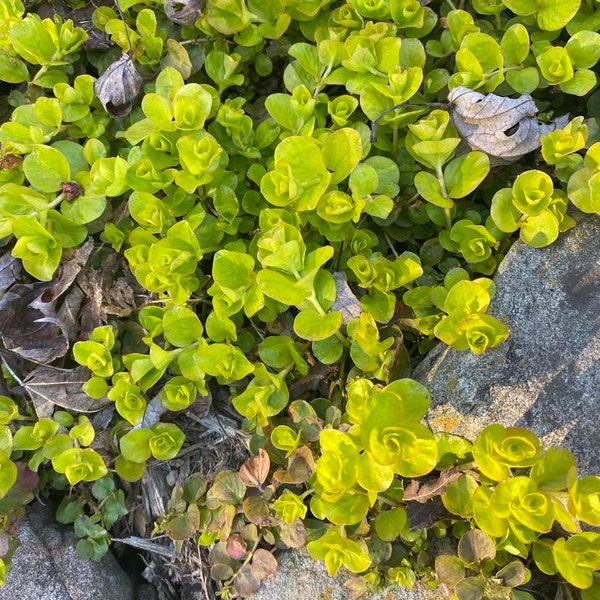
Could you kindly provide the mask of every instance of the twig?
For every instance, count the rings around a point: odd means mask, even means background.
[[[112,538],[112,542],[118,542],[146,551],[165,556],[171,559],[175,558],[176,554],[173,548],[166,548],[145,539],[131,536],[124,538]]]

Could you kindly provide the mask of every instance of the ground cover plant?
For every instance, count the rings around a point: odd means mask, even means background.
[[[16,543],[10,526],[37,493],[60,499],[58,520],[74,524],[80,554],[97,560],[109,549],[112,528],[132,505],[125,492],[157,462],[175,459],[194,435],[187,416],[203,422],[216,395],[235,409],[251,455],[239,468],[190,475],[174,484],[170,503],[152,530],[206,557],[215,592],[222,598],[249,597],[278,568],[273,549],[306,547],[334,575],[342,566],[355,575],[347,585],[354,598],[388,583],[442,585],[459,599],[536,597],[550,589],[584,600],[600,597],[600,534],[581,525],[600,526],[600,477],[578,477],[574,457],[564,448],[543,449],[535,436],[523,428],[487,427],[475,442],[428,430],[421,422],[429,407],[430,393],[410,377],[413,366],[438,342],[478,354],[505,341],[509,328],[486,312],[495,291],[491,276],[516,237],[535,247],[547,246],[575,224],[574,210],[600,214],[600,136],[596,65],[600,57],[600,4],[595,0],[491,0],[419,2],[415,0],[218,0],[25,3],[0,0],[0,72],[2,103],[0,178],[2,393],[0,400],[0,499],[3,579]],[[440,536],[458,539],[457,555],[430,556],[428,548]]]

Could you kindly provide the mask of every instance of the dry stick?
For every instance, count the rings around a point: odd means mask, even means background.
[[[372,121],[370,141],[373,143],[376,141],[377,135],[377,130],[379,125],[379,121],[389,113],[403,107],[438,107],[447,108],[451,105],[449,103],[433,102],[428,103],[408,103],[398,104],[391,107],[382,112],[381,114]]]

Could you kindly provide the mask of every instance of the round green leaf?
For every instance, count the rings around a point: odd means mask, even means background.
[[[546,210],[539,214],[534,216],[528,216],[521,226],[520,233],[521,239],[529,245],[536,248],[541,248],[549,245],[557,239],[559,234],[559,222],[555,215],[548,210]]]
[[[408,524],[408,519],[406,509],[401,507],[390,510],[386,510],[377,515],[374,522],[374,527],[377,534],[383,541],[392,542],[396,540],[406,529]]]
[[[394,478],[394,471],[392,467],[378,464],[367,450],[360,455],[358,466],[358,482],[365,490],[375,492],[383,492],[389,488]]]
[[[471,475],[463,474],[457,481],[447,486],[445,491],[441,498],[444,505],[450,512],[465,518],[471,517],[473,513],[473,495],[479,486],[477,482]]]
[[[324,364],[333,364],[339,360],[343,353],[344,349],[342,342],[334,335],[333,335],[325,339],[313,342],[311,346],[315,358]]]
[[[439,180],[432,174],[428,172],[422,171],[417,173],[414,180],[414,184],[418,192],[424,199],[433,204],[442,208],[449,209],[453,208],[454,204],[453,200],[443,193]]]
[[[450,161],[444,170],[444,179],[446,186],[447,194],[450,198],[457,199],[463,198],[475,190],[485,178],[490,170],[490,164],[488,155],[482,152],[477,151],[468,153]]]
[[[165,311],[163,318],[164,336],[167,341],[177,347],[185,347],[197,342],[202,335],[203,331],[203,327],[197,315],[191,309],[184,306],[173,306]]]
[[[319,341],[324,340],[335,334],[339,329],[344,321],[341,313],[337,311],[330,312],[324,315],[321,314],[315,310],[308,309],[300,312],[294,320],[294,332],[301,338],[312,341]]]
[[[586,167],[574,173],[569,180],[567,188],[568,196],[572,203],[580,210],[587,213],[596,213],[600,214],[600,172],[596,172],[590,167]]]
[[[576,588],[583,589],[589,588],[594,583],[594,571],[600,570],[600,534],[595,532],[584,532],[576,534],[568,539],[560,538],[555,541],[553,548],[553,554],[556,565],[561,575]]]
[[[153,457],[160,460],[168,460],[174,458],[178,453],[185,439],[185,435],[177,425],[170,423],[158,423],[152,427],[152,435],[148,440],[148,447]]]
[[[361,159],[363,150],[362,149],[360,134],[356,130],[348,128],[342,128],[328,135],[323,144],[321,150],[324,163],[327,169],[332,172],[332,177],[331,182],[335,184],[340,182],[350,175]]]
[[[61,188],[61,184],[69,180],[70,176],[70,166],[68,161],[64,155],[58,150],[48,146],[39,145],[34,148],[30,154],[25,157],[23,164],[23,168],[25,175],[32,186],[36,189],[43,192],[58,192]]]
[[[152,454],[149,445],[149,441],[154,435],[152,430],[147,428],[140,428],[129,432],[122,437],[120,441],[120,447],[123,457],[129,461],[136,463],[144,463],[149,459]]]

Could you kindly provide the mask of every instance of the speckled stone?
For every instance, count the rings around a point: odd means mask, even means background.
[[[427,419],[433,430],[457,433],[473,440],[484,427],[492,423],[526,427],[535,432],[546,446],[562,444],[576,455],[581,474],[600,474],[600,433],[598,417],[600,406],[600,218],[596,216],[580,216],[576,227],[560,236],[559,240],[547,248],[534,249],[518,241],[511,249],[500,266],[495,277],[497,292],[489,311],[508,325],[512,331],[509,339],[497,348],[478,356],[448,348],[441,344],[431,352],[413,376],[424,383],[432,393],[434,403]]]
[[[256,595],[252,596],[252,600],[350,600],[350,596],[343,584],[352,574],[341,570],[334,578],[329,576],[322,561],[316,561],[309,557],[307,552],[291,550],[278,554],[279,570],[275,576],[265,581]],[[445,597],[439,592],[431,591],[421,585],[417,585],[411,590],[405,587],[395,586],[376,594],[363,596],[360,600],[441,600]]]
[[[5,586],[0,589],[0,600],[134,600],[134,588],[130,579],[109,552],[100,562],[86,561],[77,556],[75,548],[78,538],[67,528],[55,522],[51,509],[36,503],[28,507],[26,515],[17,523],[20,544],[13,557]]]

